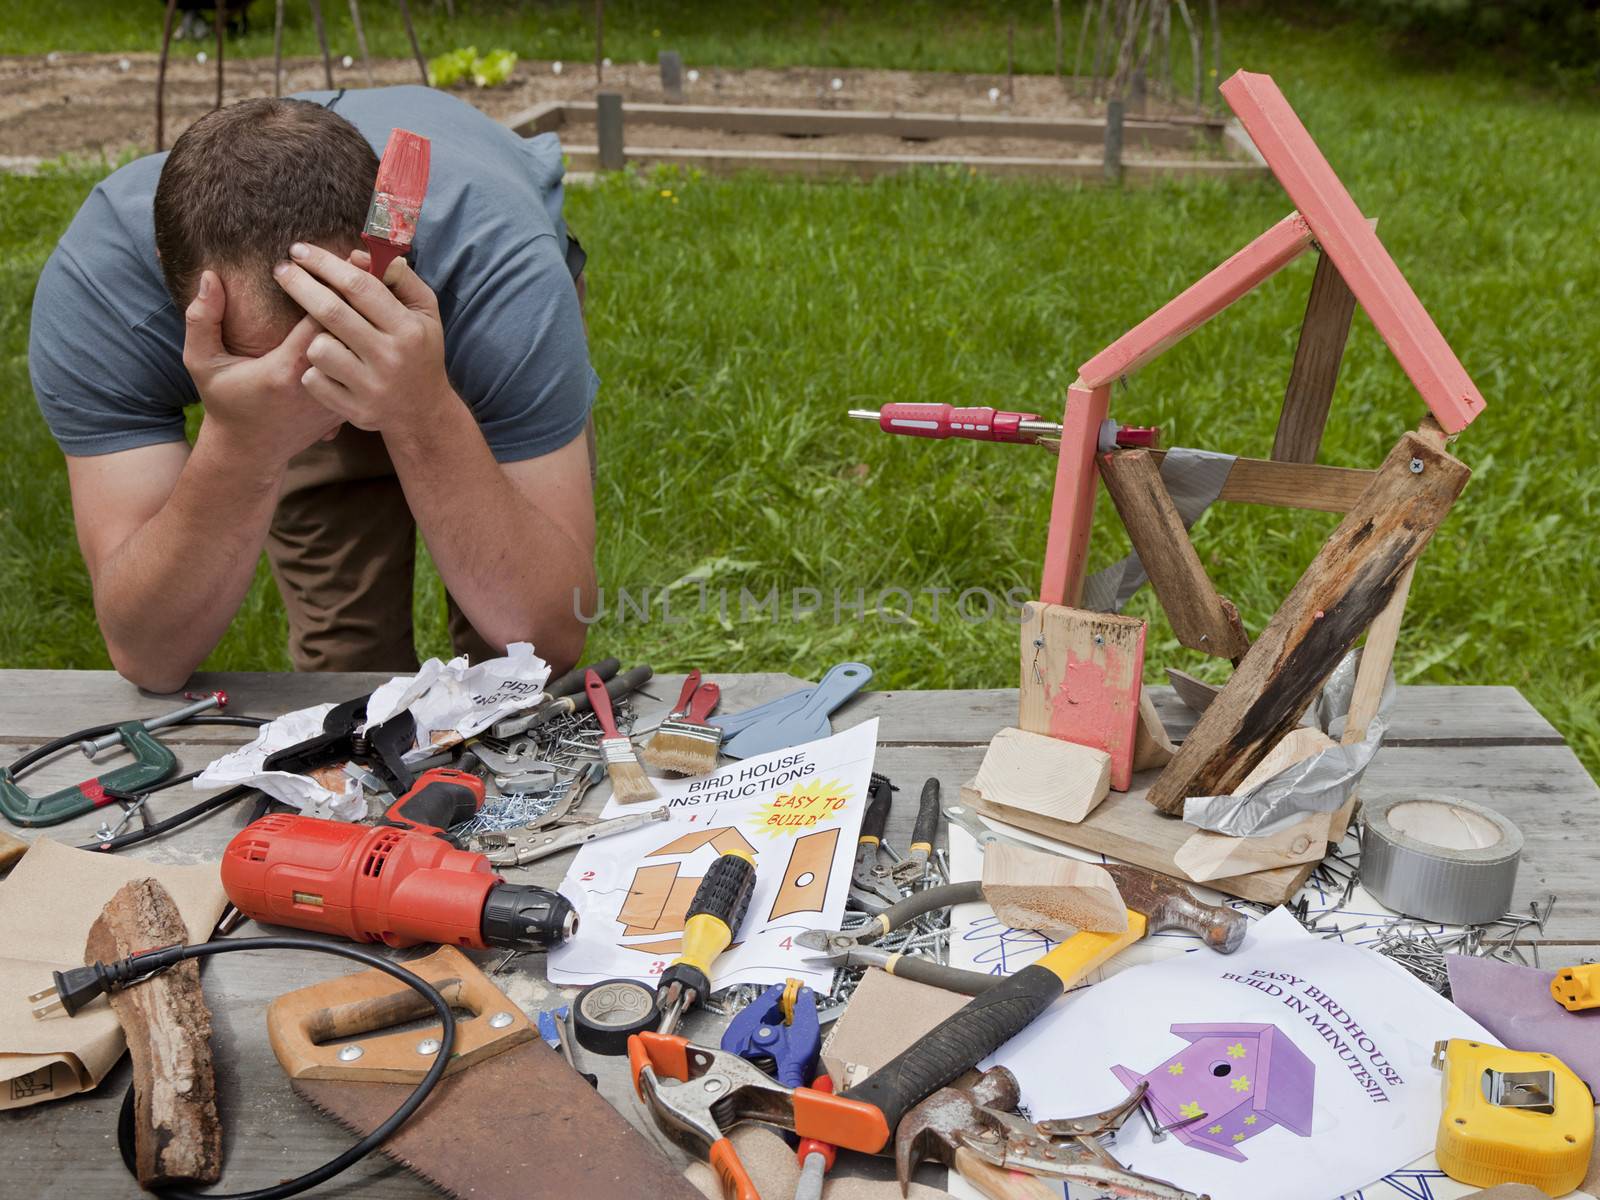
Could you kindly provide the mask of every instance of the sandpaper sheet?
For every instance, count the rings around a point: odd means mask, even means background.
[[[382,1147],[383,1153],[460,1200],[524,1200],[536,1196],[669,1200],[701,1200],[676,1165],[652,1146],[556,1052],[542,1042],[529,1042],[443,1079],[419,1112]],[[351,1130],[365,1135],[384,1121],[413,1089],[410,1084],[301,1079],[290,1083],[295,1092]]]
[[[123,1054],[126,1044],[120,1023],[104,998],[95,1000],[73,1018],[59,1014],[44,1020],[33,1020],[27,995],[50,985],[53,971],[82,965],[89,929],[106,903],[127,881],[152,877],[169,892],[183,917],[190,942],[205,941],[226,904],[217,863],[186,866],[153,863],[132,855],[117,856],[81,851],[40,835],[0,886],[0,1071],[0,1111],[61,1098],[94,1088]]]

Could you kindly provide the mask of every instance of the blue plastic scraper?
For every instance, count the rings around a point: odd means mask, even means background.
[[[863,663],[847,662],[831,668],[798,708],[781,710],[745,727],[724,743],[721,753],[734,758],[747,758],[828,737],[833,731],[828,717],[865,686],[874,672]]]

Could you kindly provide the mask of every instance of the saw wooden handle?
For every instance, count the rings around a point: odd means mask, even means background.
[[[278,1061],[291,1079],[327,1079],[415,1083],[433,1063],[433,1055],[419,1050],[421,1043],[438,1036],[438,1025],[390,1033],[378,1032],[426,1015],[433,1009],[419,993],[382,972],[367,969],[279,996],[267,1008],[268,1037]],[[446,945],[427,957],[405,963],[406,968],[435,986],[454,1007],[468,1009],[476,1019],[459,1022],[448,1074],[535,1038],[536,1031],[524,1013],[457,949]]]

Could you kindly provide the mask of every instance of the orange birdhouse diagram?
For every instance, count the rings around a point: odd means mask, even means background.
[[[681,952],[687,913],[706,874],[721,856],[732,853],[751,858],[757,873],[748,909],[731,945],[717,960],[713,986],[778,982],[793,976],[814,987],[828,985],[833,968],[816,962],[793,939],[808,928],[837,928],[842,921],[876,747],[875,719],[823,740],[732,763],[711,775],[683,781],[657,781],[667,817],[583,846],[570,868],[561,888],[579,911],[578,932],[551,953],[548,968],[553,984],[583,984],[623,976],[651,984]]]
[[[760,851],[735,827],[701,829],[675,838],[648,853],[634,871],[617,919],[623,927],[620,946],[651,955],[675,955],[680,949],[688,909],[706,869],[720,856],[735,850],[752,855],[760,872],[767,865],[761,860],[781,856],[784,847]],[[768,921],[803,912],[822,913],[841,831],[836,827],[798,836],[790,845],[781,883],[766,915]]]

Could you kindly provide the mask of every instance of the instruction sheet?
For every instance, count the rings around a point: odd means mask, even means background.
[[[666,805],[669,818],[583,847],[560,887],[580,914],[578,934],[549,954],[548,977],[556,985],[586,984],[612,978],[631,978],[650,985],[680,953],[686,911],[704,873],[720,855],[736,848],[754,854],[758,878],[748,913],[734,946],[717,959],[713,972],[714,989],[745,983],[778,983],[791,976],[823,992],[832,984],[832,967],[807,964],[809,952],[793,942],[795,935],[812,928],[835,929],[841,925],[876,746],[877,723],[876,718],[828,738],[729,764],[711,775],[683,781],[654,780],[662,798],[640,806],[607,802],[603,819]]]
[[[1252,924],[1244,945],[1230,957],[1199,951],[1127,971],[1063,999],[993,1057],[1018,1075],[1023,1101],[1035,1119],[1077,1116],[1110,1107],[1140,1083],[1147,1083],[1155,1118],[1171,1132],[1156,1143],[1141,1121],[1129,1122],[1117,1138],[1116,1157],[1136,1170],[1219,1200],[1321,1200],[1366,1186],[1431,1150],[1439,1116],[1440,1079],[1430,1062],[1434,1041],[1454,1037],[1493,1041],[1477,1023],[1380,955],[1316,938],[1281,907]],[[1062,1047],[1072,1046],[1072,1071],[1061,1070]]]

